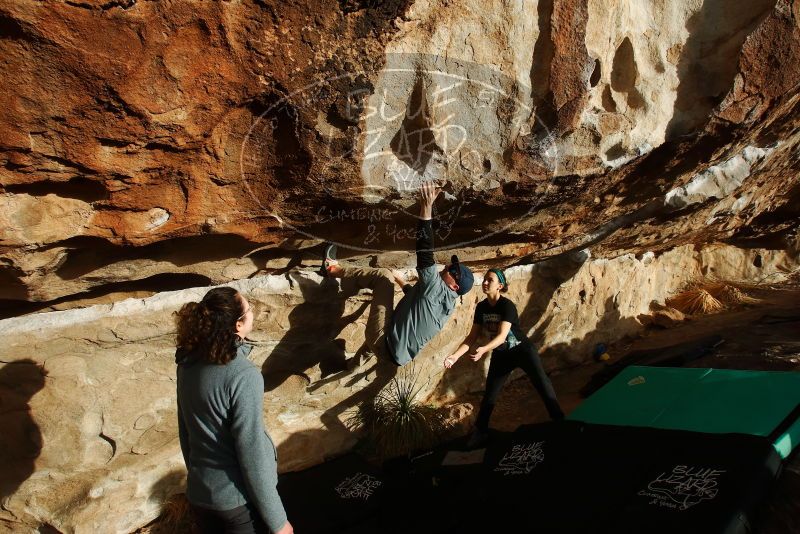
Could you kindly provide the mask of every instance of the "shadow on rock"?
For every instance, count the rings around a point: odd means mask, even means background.
[[[298,471],[321,463],[329,459],[329,444],[330,434],[327,430],[317,429],[309,429],[292,433],[276,447],[277,451],[280,473]]]
[[[524,331],[527,331],[541,320],[554,296],[557,289],[563,284],[574,277],[590,256],[585,251],[572,251],[538,262],[528,284],[527,293],[532,296],[520,314],[520,324]],[[545,331],[551,320],[551,317],[543,322],[531,337],[531,341],[539,344],[542,340],[540,333]]]
[[[29,478],[35,469],[35,461],[40,455],[43,443],[41,432],[31,413],[30,399],[45,386],[46,371],[36,362],[29,359],[22,359],[4,364],[0,371],[0,426],[3,430],[0,434],[0,486],[0,498],[4,499],[15,493],[22,483]]]
[[[357,407],[359,403],[365,400],[375,398],[382,389],[397,375],[399,368],[394,362],[373,356],[373,364],[366,368],[358,368],[348,381],[347,385],[352,386],[362,380],[368,380],[368,385],[353,394],[327,410],[322,414],[321,419],[328,430],[335,431],[348,430],[342,420],[348,411]]]
[[[338,283],[333,279],[325,279],[321,285],[296,273],[287,273],[287,277],[292,285],[300,289],[302,296],[302,302],[291,310],[288,317],[289,329],[273,350],[262,366],[266,391],[271,391],[279,387],[291,376],[298,375],[310,381],[307,371],[318,364],[322,378],[347,370],[349,366],[346,356],[344,342],[336,338],[347,325],[355,321],[370,304],[366,301],[353,313],[343,316],[347,299],[355,292],[340,291]]]
[[[568,361],[586,361],[597,343],[609,344],[642,329],[641,324],[633,317],[622,317],[613,298],[609,296],[604,303],[604,311],[594,330],[579,339],[574,339],[567,343],[561,343],[549,346],[541,353],[543,357],[565,356]],[[576,358],[576,353],[583,356]]]
[[[161,512],[159,517],[144,527],[136,531],[137,534],[176,534],[196,531],[191,509],[185,494],[186,473],[183,469],[170,472],[154,483],[150,490],[150,500],[161,503]]]
[[[438,381],[431,395],[432,399],[451,397],[455,392],[456,396],[452,401],[458,401],[458,395],[467,393],[471,393],[475,391],[475,384],[480,384],[479,389],[483,387],[483,382],[485,379],[485,375],[483,362],[475,363],[466,354],[450,369],[442,372],[441,377]]]

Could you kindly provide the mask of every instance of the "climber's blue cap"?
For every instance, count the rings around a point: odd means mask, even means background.
[[[458,258],[456,255],[452,255],[451,260],[451,264],[448,269],[448,271],[454,278],[459,287],[457,294],[459,295],[463,295],[469,292],[473,285],[474,281],[473,275],[469,268],[461,264],[460,263]]]

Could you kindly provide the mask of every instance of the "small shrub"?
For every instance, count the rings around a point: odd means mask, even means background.
[[[400,378],[396,377],[373,399],[360,403],[355,412],[347,418],[346,425],[352,430],[363,430],[377,454],[384,458],[406,454],[416,450],[428,448],[435,445],[446,428],[446,419],[443,413],[434,406],[417,401],[417,397],[421,389],[417,384],[419,375],[412,370]]]

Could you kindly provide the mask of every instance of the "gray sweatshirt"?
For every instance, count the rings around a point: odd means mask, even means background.
[[[264,387],[262,373],[247,359],[251,346],[242,344],[239,348],[236,357],[226,365],[199,363],[186,363],[186,354],[176,353],[179,438],[188,473],[187,482],[187,498],[193,505],[214,510],[230,510],[250,502],[255,506],[271,531],[276,532],[285,525],[287,518],[277,490],[277,456],[275,447],[264,426],[263,419],[263,403]]]

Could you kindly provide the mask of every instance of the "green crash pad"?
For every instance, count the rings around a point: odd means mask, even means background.
[[[788,372],[756,371],[630,366],[585,401],[570,415],[569,419],[589,423],[685,430],[709,433],[743,433],[771,438],[778,453],[785,459],[800,441],[800,373]]]

